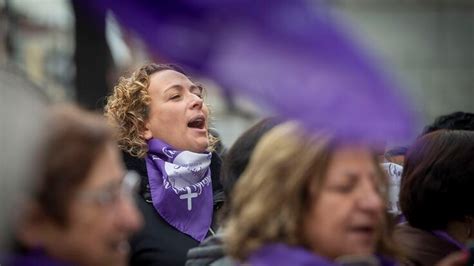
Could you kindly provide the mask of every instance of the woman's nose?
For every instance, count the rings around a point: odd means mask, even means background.
[[[366,186],[366,190],[365,188],[360,195],[359,203],[360,207],[364,210],[371,211],[375,212],[382,211],[384,207],[384,203],[382,197],[378,191],[377,190],[372,184]]]
[[[203,99],[200,97],[194,94],[192,94],[190,100],[191,98],[190,107],[192,109],[201,109],[203,105]]]
[[[128,197],[120,202],[120,207],[116,211],[119,217],[117,217],[116,221],[119,225],[122,230],[132,233],[138,230],[142,227],[143,223],[143,218],[141,214],[138,210],[132,198]]]

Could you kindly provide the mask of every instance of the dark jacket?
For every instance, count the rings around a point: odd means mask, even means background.
[[[189,250],[188,255],[188,259],[186,262],[186,266],[231,266],[236,265],[231,258],[226,255],[223,244],[223,235],[221,231],[220,231],[215,235],[205,239],[200,245]]]
[[[127,169],[137,171],[142,178],[140,190],[140,194],[137,198],[137,206],[143,215],[144,221],[144,225],[142,229],[131,238],[130,243],[131,248],[130,261],[130,265],[143,266],[151,265],[162,266],[178,266],[185,265],[187,251],[200,243],[186,234],[182,233],[167,223],[157,212],[152,204],[151,195],[148,183],[148,179],[145,160],[136,158],[124,153],[124,159]],[[212,225],[212,229],[217,229],[216,219],[215,219],[217,211],[221,206],[223,202],[223,196],[222,187],[219,180],[221,161],[219,154],[213,153],[211,164],[211,174],[214,199],[214,215]],[[208,236],[212,234],[209,231]]]
[[[406,258],[405,265],[427,265],[432,266],[448,255],[452,253],[460,250],[457,246],[446,240],[439,237],[428,231],[412,227],[406,223],[398,225],[395,229],[394,236],[395,240],[401,249]]]

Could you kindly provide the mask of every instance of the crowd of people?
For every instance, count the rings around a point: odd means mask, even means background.
[[[379,148],[365,139],[340,137],[329,130],[309,131],[302,122],[276,117],[265,118],[243,133],[228,150],[221,143],[217,132],[210,129],[210,112],[205,100],[205,88],[176,66],[150,63],[138,68],[132,75],[120,78],[107,100],[103,114],[92,113],[70,104],[49,106],[43,110],[43,134],[34,141],[39,148],[34,159],[24,155],[18,168],[34,167],[34,171],[20,172],[25,184],[16,188],[26,192],[9,203],[19,209],[14,218],[3,213],[2,224],[9,224],[10,234],[2,234],[0,265],[210,265],[214,266],[231,265],[436,265],[443,266],[472,265],[470,242],[474,237],[474,206],[470,201],[470,188],[474,186],[474,113],[458,112],[443,116],[425,128],[412,144],[388,149],[384,156],[380,156]],[[12,124],[9,129],[14,133],[16,124]]]

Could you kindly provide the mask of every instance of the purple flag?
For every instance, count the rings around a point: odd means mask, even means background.
[[[210,166],[211,160],[211,153],[195,153],[187,151],[178,151],[162,141],[157,139],[152,139],[147,142],[149,150],[146,159],[147,170],[153,205],[162,218],[178,230],[189,235],[198,241],[202,241],[205,237],[211,225],[213,212],[213,194],[212,190]]]
[[[342,27],[321,1],[289,0],[260,1],[238,0],[187,0],[175,1],[129,0],[118,1],[106,0],[95,0],[88,3],[94,8],[110,8],[122,24],[136,32],[156,55],[170,62],[174,62],[217,81],[227,90],[244,94],[283,117],[300,120],[309,129],[325,129],[344,137],[360,137],[379,142],[389,140],[404,140],[413,135],[414,120],[409,108],[399,93],[399,88],[383,71],[378,63]]]

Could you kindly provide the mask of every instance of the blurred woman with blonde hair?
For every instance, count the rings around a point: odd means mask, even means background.
[[[341,140],[324,133],[309,134],[299,125],[294,122],[287,122],[275,128],[265,135],[254,151],[249,165],[237,184],[233,194],[230,216],[226,230],[226,243],[229,254],[239,261],[244,261],[252,265],[332,265],[337,262],[364,262],[369,261],[370,265],[393,265],[387,258],[391,255],[381,238],[387,238],[385,220],[385,203],[386,179],[377,162],[376,157],[366,144],[355,141]]]

